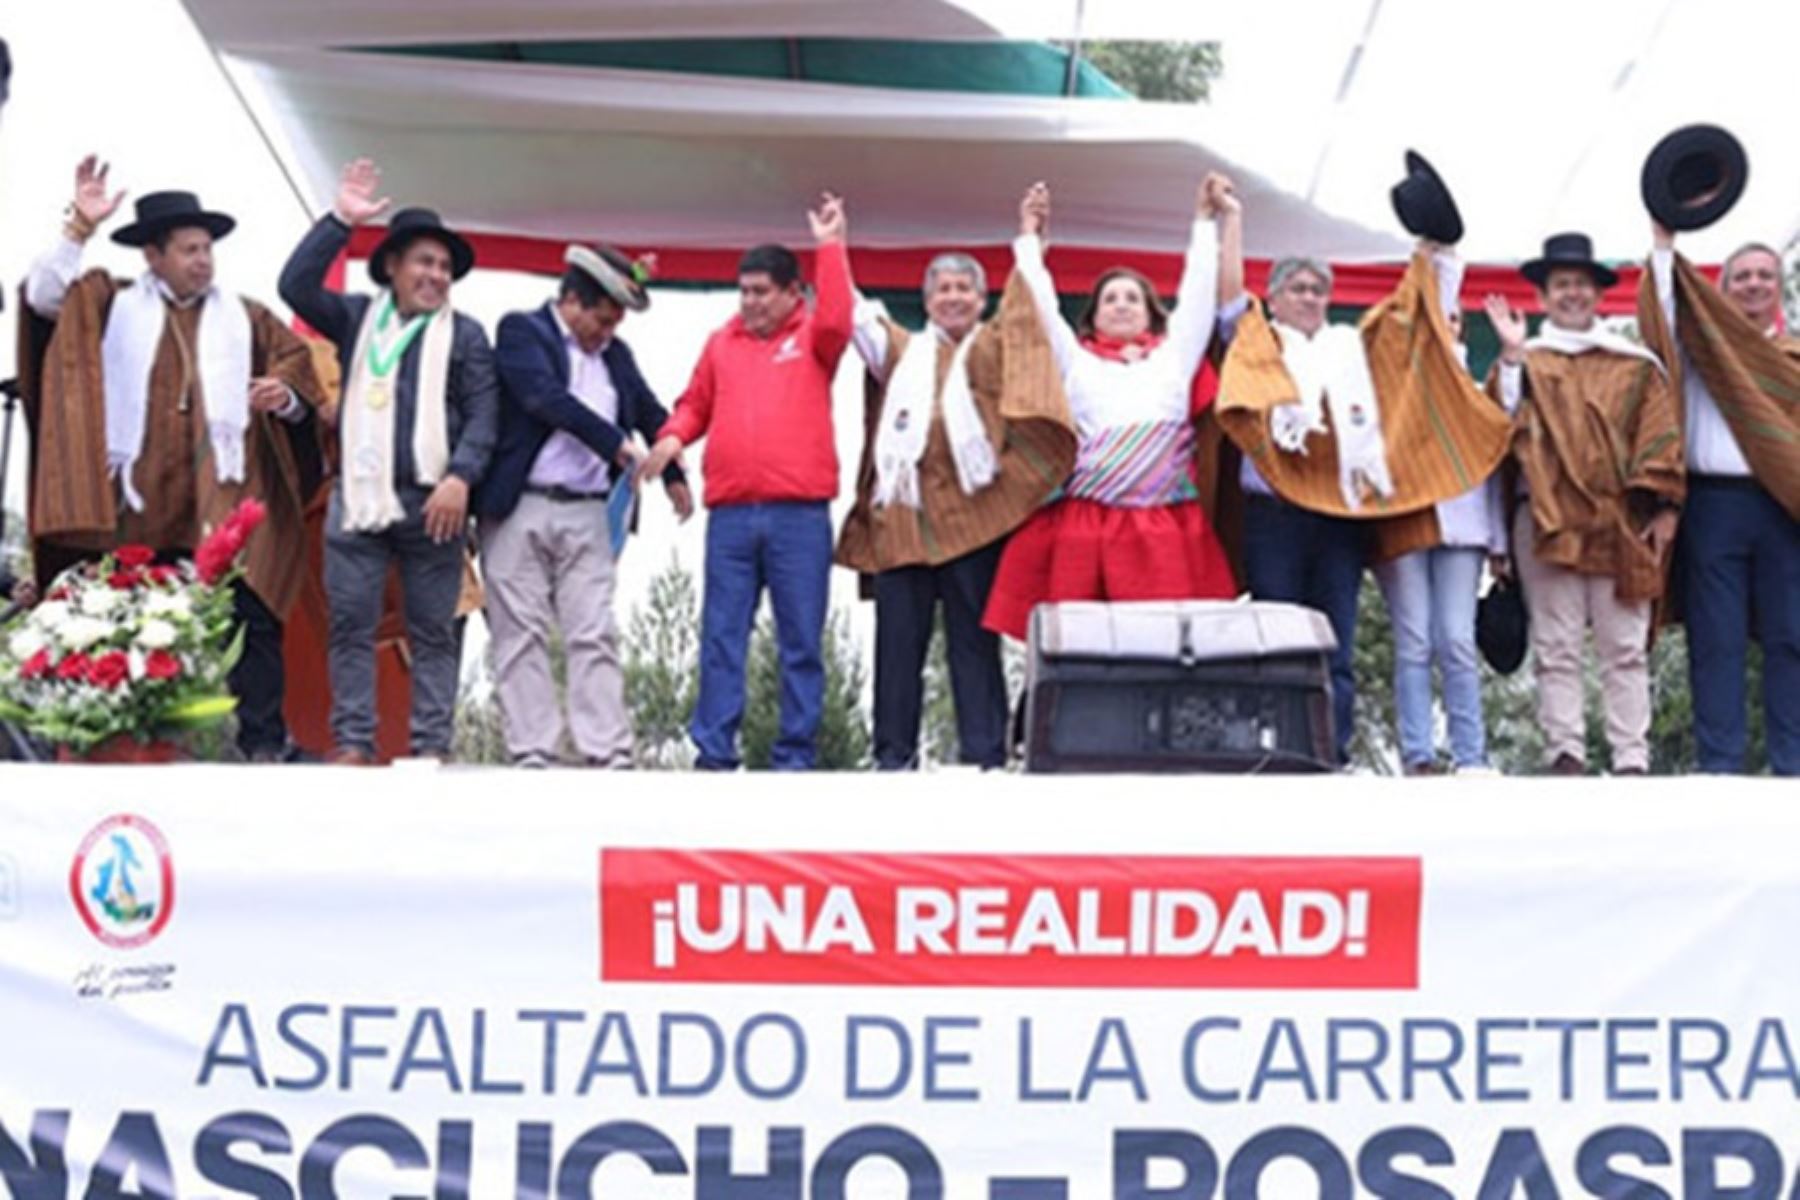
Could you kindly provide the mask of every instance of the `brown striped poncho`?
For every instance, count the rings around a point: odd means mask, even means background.
[[[966,362],[977,411],[997,452],[999,472],[991,484],[968,496],[961,490],[940,407],[935,407],[919,470],[921,507],[873,504],[876,476],[874,450],[884,399],[882,387],[870,376],[866,387],[864,447],[858,472],[856,502],[845,520],[836,553],[837,563],[867,574],[913,565],[940,565],[1002,538],[1023,523],[1066,478],[1076,457],[1076,435],[1066,396],[1028,291],[1016,277],[1008,283],[997,315],[968,336],[976,338]],[[889,379],[912,334],[890,322],[888,355],[883,377]],[[942,344],[937,356],[937,387],[940,394],[956,348]]]
[[[1527,489],[1534,533],[1532,552],[1540,560],[1583,574],[1613,576],[1620,601],[1656,600],[1663,592],[1665,572],[1641,532],[1658,499],[1679,505],[1685,494],[1684,455],[1675,394],[1667,376],[1651,362],[1622,354],[1594,350],[1574,356],[1536,348],[1525,355],[1522,401],[1516,415],[1513,452]],[[1498,398],[1498,364],[1489,378],[1490,391]]]
[[[143,449],[135,476],[147,507],[140,514],[123,507],[107,467],[106,424],[100,346],[114,294],[128,284],[96,268],[70,286],[41,362],[21,357],[21,386],[35,415],[29,523],[33,541],[93,554],[130,542],[143,542],[158,550],[191,551],[207,529],[248,495],[264,502],[269,516],[251,537],[247,550],[247,582],[275,614],[284,617],[298,594],[304,571],[302,473],[289,436],[314,436],[310,424],[297,434],[270,414],[254,414],[246,431],[245,480],[240,484],[219,482],[212,466],[203,395],[191,361],[197,341],[198,310],[172,307],[151,371]],[[306,344],[259,303],[246,299],[252,335],[252,377],[279,377],[308,405],[316,406],[321,393]]]
[[[1800,521],[1800,341],[1770,338],[1755,326],[1683,257],[1674,256],[1676,330],[1669,331],[1657,295],[1652,268],[1647,264],[1640,286],[1638,312],[1646,342],[1676,374],[1678,396],[1682,363],[1675,339],[1704,382],[1757,480],[1794,520]]]
[[[1359,324],[1376,395],[1395,494],[1351,510],[1340,492],[1335,439],[1312,439],[1305,455],[1279,452],[1269,435],[1269,411],[1298,397],[1284,364],[1278,337],[1255,303],[1245,314],[1225,361],[1218,406],[1219,419],[1228,435],[1281,497],[1301,507],[1335,516],[1394,523],[1402,541],[1431,546],[1438,539],[1434,505],[1464,493],[1487,478],[1505,456],[1511,425],[1504,412],[1485,398],[1455,355],[1453,339],[1439,305],[1434,269],[1427,255],[1415,254],[1396,292],[1368,310]],[[1382,530],[1383,543],[1393,540]]]

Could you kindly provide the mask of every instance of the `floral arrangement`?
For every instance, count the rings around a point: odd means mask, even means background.
[[[74,566],[58,577],[39,605],[0,628],[0,717],[78,756],[120,736],[145,743],[218,721],[234,710],[226,681],[242,650],[242,632],[236,628],[231,583],[241,572],[239,560],[250,535],[267,513],[260,503],[247,499],[204,539],[191,561],[159,565],[151,548],[126,544],[96,562]]]

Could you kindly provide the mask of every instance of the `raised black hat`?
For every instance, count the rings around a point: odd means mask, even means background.
[[[112,233],[112,240],[118,244],[140,247],[151,244],[164,232],[175,228],[197,227],[206,229],[214,239],[223,238],[235,228],[235,219],[226,214],[205,210],[194,193],[183,191],[164,191],[146,194],[135,201],[136,221]]]
[[[1406,176],[1391,189],[1390,196],[1395,211],[1402,225],[1415,236],[1429,239],[1447,246],[1459,242],[1464,235],[1464,224],[1450,191],[1431,164],[1414,150],[1405,152]]]
[[[384,261],[389,252],[402,251],[413,241],[425,236],[443,243],[450,250],[453,279],[460,279],[474,266],[475,253],[467,241],[444,225],[436,211],[416,206],[396,211],[388,224],[386,235],[369,257],[369,274],[376,284],[386,287],[391,281]]]
[[[1693,231],[1717,222],[1737,203],[1747,183],[1748,161],[1743,145],[1727,130],[1714,125],[1692,125],[1675,130],[1659,141],[1644,161],[1640,184],[1645,206],[1658,223],[1672,231]]]
[[[1541,257],[1524,263],[1520,269],[1521,273],[1539,289],[1545,288],[1550,270],[1560,267],[1585,268],[1592,276],[1600,289],[1611,288],[1618,280],[1617,273],[1594,258],[1591,239],[1586,235],[1575,231],[1553,235],[1545,240]]]

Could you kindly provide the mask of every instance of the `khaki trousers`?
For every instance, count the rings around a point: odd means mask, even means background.
[[[1647,641],[1651,611],[1650,601],[1624,603],[1617,598],[1615,579],[1609,575],[1585,575],[1538,560],[1533,551],[1533,525],[1528,505],[1521,504],[1515,520],[1513,546],[1530,620],[1530,638],[1539,696],[1539,722],[1545,736],[1547,762],[1566,754],[1585,763],[1583,655],[1586,632],[1592,630],[1601,679],[1606,735],[1611,748],[1613,771],[1649,769],[1648,738],[1651,714]]]
[[[510,515],[501,520],[482,519],[480,535],[497,695],[502,714],[508,751],[515,761],[531,758],[556,760],[564,722],[558,708],[549,652],[552,630],[560,629],[566,656],[568,731],[578,756],[591,765],[626,765],[633,749],[612,601],[615,581],[604,500],[558,501],[526,492]]]

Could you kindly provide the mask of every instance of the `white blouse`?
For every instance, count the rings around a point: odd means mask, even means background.
[[[1128,363],[1106,359],[1083,347],[1072,328],[1060,316],[1054,284],[1044,262],[1042,241],[1035,235],[1021,235],[1014,241],[1015,265],[1029,288],[1060,370],[1080,436],[1084,441],[1103,429],[1124,425],[1182,419],[1189,414],[1192,383],[1214,330],[1218,261],[1217,229],[1212,219],[1194,220],[1175,309],[1169,318],[1165,340],[1140,361]]]

